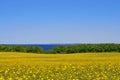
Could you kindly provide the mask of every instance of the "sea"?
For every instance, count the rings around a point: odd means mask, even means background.
[[[24,46],[37,46],[43,48],[45,51],[50,50],[57,46],[68,46],[72,44],[27,44]]]
[[[36,46],[40,47],[44,49],[44,51],[50,50],[57,46],[68,46],[73,44],[5,44],[8,45],[15,45],[28,46]]]

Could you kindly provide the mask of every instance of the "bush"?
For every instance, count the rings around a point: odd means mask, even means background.
[[[44,52],[42,48],[41,47],[31,46],[25,46],[13,45],[14,46],[6,45],[0,45],[0,52],[21,52],[34,53],[43,53]]]
[[[66,54],[73,53],[79,53],[92,52],[120,52],[120,44],[76,44],[78,45],[64,46],[58,46],[53,49],[53,52],[58,53],[68,53]]]

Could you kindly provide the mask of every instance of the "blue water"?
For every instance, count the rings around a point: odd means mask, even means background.
[[[33,44],[28,46],[36,46],[41,47],[46,51],[52,49],[57,46],[58,46],[60,45],[52,44]]]
[[[19,45],[26,46],[36,46],[41,47],[46,51],[52,49],[57,46],[67,46],[71,44],[21,44]]]

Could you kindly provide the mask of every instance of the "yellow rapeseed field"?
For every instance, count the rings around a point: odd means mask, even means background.
[[[0,80],[120,80],[120,53],[85,53],[67,54],[40,54],[26,53],[0,52]]]

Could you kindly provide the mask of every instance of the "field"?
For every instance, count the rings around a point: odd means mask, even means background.
[[[120,80],[120,53],[83,53],[77,54],[79,53],[73,54],[40,54],[24,53],[0,52],[0,80]]]

